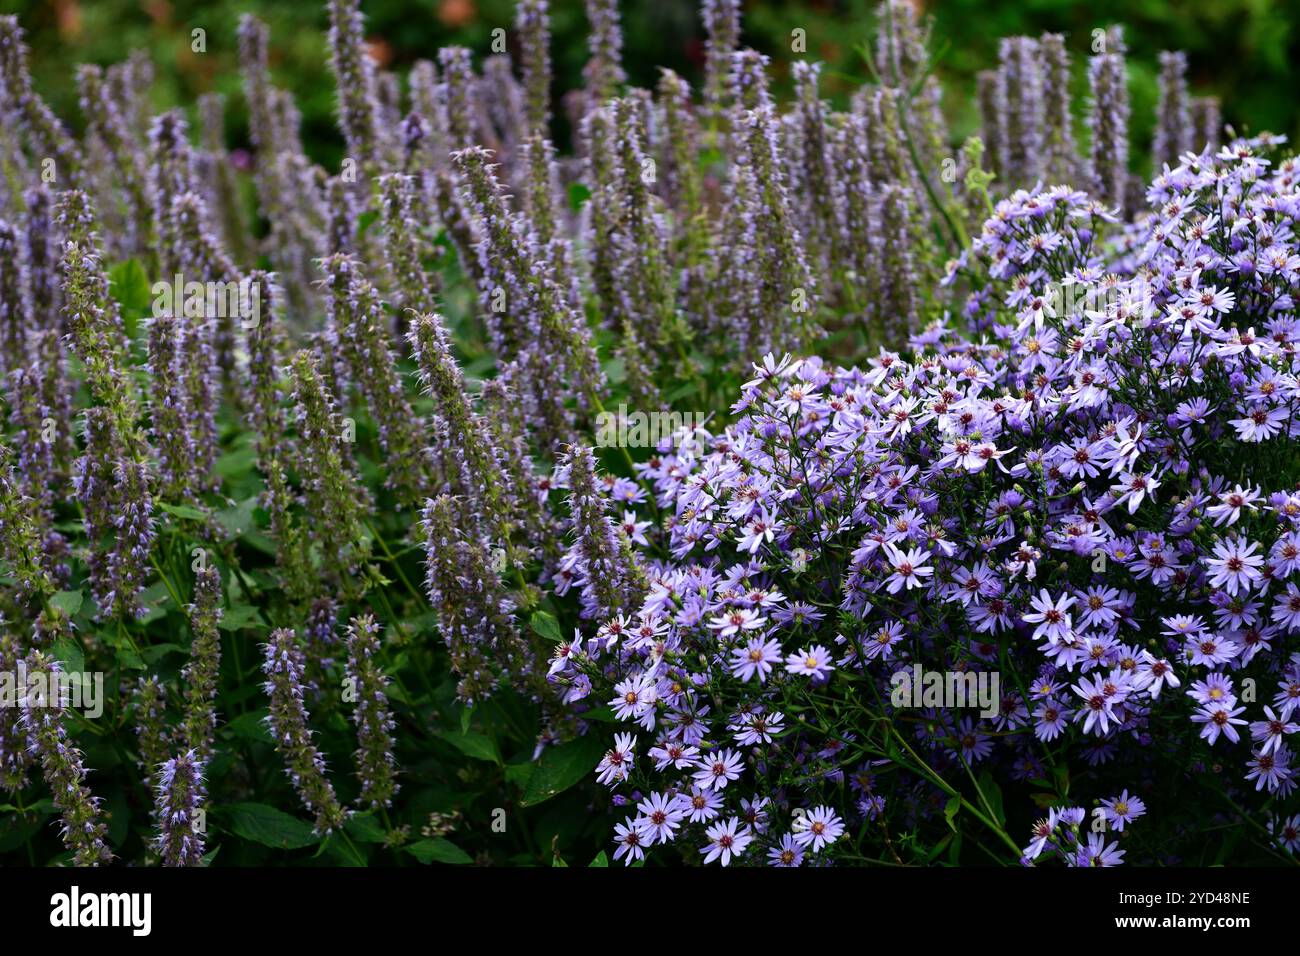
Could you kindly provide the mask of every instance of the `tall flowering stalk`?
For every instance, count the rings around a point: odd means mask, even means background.
[[[375,660],[379,650],[379,626],[372,617],[367,615],[353,619],[349,625],[347,641],[348,657],[346,671],[354,701],[352,719],[357,731],[358,748],[355,754],[357,776],[361,786],[360,801],[374,809],[389,807],[398,788],[393,750],[395,743],[392,732],[395,726],[387,700],[386,691],[387,680]]]
[[[1158,173],[1163,166],[1177,167],[1180,161],[1179,157],[1193,148],[1193,131],[1187,81],[1187,55],[1181,51],[1162,51],[1159,56],[1160,69],[1158,86],[1159,92],[1154,140],[1152,148],[1153,172]]]
[[[2,707],[0,711],[0,789],[10,795],[24,791],[28,784],[28,770],[32,762],[32,743],[20,709],[16,707]],[[17,666],[22,657],[19,639],[16,635],[0,630],[0,674],[17,674]]]
[[[1079,160],[1074,136],[1069,87],[1070,77],[1069,57],[1063,35],[1047,33],[1039,39],[1039,51],[1043,61],[1042,68],[1044,111],[1042,172],[1052,184],[1077,182]]]
[[[291,371],[297,428],[298,470],[302,476],[304,505],[314,519],[308,526],[309,537],[317,544],[322,563],[336,583],[351,588],[358,583],[354,577],[369,556],[369,544],[365,534],[365,518],[370,506],[369,497],[357,476],[334,400],[321,377],[316,361],[310,352],[301,349],[292,360]]]
[[[547,0],[519,0],[516,6],[515,27],[521,48],[520,65],[527,115],[527,130],[530,135],[548,136],[550,121],[550,87],[552,82],[550,52],[550,38]]]
[[[202,827],[196,826],[207,794],[202,780],[206,762],[192,749],[184,754],[165,761],[158,771],[155,792],[155,812],[158,828],[158,834],[155,845],[164,867],[202,866],[204,848]]]
[[[30,340],[33,329],[32,301],[29,277],[26,237],[20,228],[0,218],[0,374],[26,365],[30,357]]]
[[[21,721],[22,732],[29,738],[33,754],[40,759],[43,776],[62,821],[60,832],[64,845],[72,854],[74,866],[97,866],[109,862],[113,857],[106,843],[107,824],[102,821],[101,798],[94,796],[85,784],[86,771],[82,753],[69,742],[65,724],[66,704],[59,689],[60,663],[36,650],[26,660],[27,674],[43,676],[47,692],[42,700],[24,699]]]
[[[1089,65],[1090,98],[1088,123],[1091,134],[1089,166],[1092,188],[1098,199],[1112,207],[1123,211],[1128,180],[1129,131],[1128,126],[1130,112],[1123,43],[1118,30],[1111,30],[1105,36],[1106,50],[1090,58]]]
[[[732,57],[739,45],[740,35],[740,0],[703,0],[701,11],[707,37],[705,47],[705,74],[703,90],[704,103],[715,121],[720,118],[725,108]]]
[[[329,0],[331,64],[337,82],[340,125],[346,140],[349,155],[364,169],[375,169],[381,161],[381,141],[374,66],[366,51],[363,19],[359,0]]]
[[[217,719],[216,708],[221,651],[218,627],[222,616],[220,572],[214,566],[205,566],[196,573],[192,604],[187,608],[192,638],[189,660],[181,674],[185,687],[185,705],[182,727],[185,746],[199,761],[207,762],[213,752]]]
[[[574,540],[572,548],[561,567],[571,573],[573,582],[580,587],[584,617],[602,621],[633,611],[644,594],[646,584],[644,571],[633,556],[629,546],[607,514],[607,504],[597,485],[595,462],[591,448],[575,446],[566,457]]]
[[[590,57],[583,71],[588,96],[596,102],[601,102],[617,94],[620,87],[627,79],[622,66],[622,37],[618,9],[618,0],[585,0],[586,12],[590,30],[588,42]]]
[[[513,618],[514,606],[499,578],[488,545],[460,525],[461,508],[446,494],[427,500],[423,515],[423,528],[426,536],[427,592],[450,656],[451,666],[458,675],[457,696],[470,706],[488,697],[501,681],[526,675],[531,658]]]
[[[65,187],[79,185],[84,174],[85,157],[79,144],[68,132],[41,96],[34,90],[27,60],[28,50],[17,15],[0,16],[0,89],[6,101],[13,104],[23,131],[33,154],[42,165],[42,173],[53,174],[54,180]]]
[[[1041,175],[1044,158],[1043,141],[1044,134],[1043,65],[1038,42],[1031,37],[1008,37],[1000,42],[1000,79],[1005,110],[1003,153],[999,167],[1011,188],[1032,187]]]
[[[432,314],[417,317],[407,334],[423,389],[433,398],[436,418],[439,425],[433,446],[440,472],[448,490],[465,510],[466,528],[480,525],[499,547],[509,548],[515,510],[527,491],[511,487],[503,471],[504,452],[494,444],[491,430],[472,406],[466,393],[462,373],[452,354],[449,339],[440,316]]]
[[[27,596],[54,594],[55,588],[46,566],[40,521],[39,502],[24,494],[13,466],[12,453],[7,444],[0,444],[0,550],[3,554],[3,564],[17,581],[19,592]]]
[[[90,129],[103,145],[124,186],[129,206],[127,222],[131,230],[124,243],[124,247],[141,254],[150,248],[149,241],[153,227],[146,159],[131,124],[131,118],[122,112],[123,104],[110,93],[103,69],[95,65],[87,64],[78,68],[77,77],[81,108]]]
[[[572,305],[565,290],[558,284],[553,266],[528,239],[527,233],[517,214],[510,212],[485,150],[474,148],[458,151],[453,157],[464,181],[464,199],[475,215],[482,235],[479,250],[484,272],[481,289],[485,313],[503,303],[511,322],[498,326],[499,357],[519,363],[530,386],[531,417],[540,433],[540,446],[548,449],[571,434],[573,422],[565,400],[572,396],[583,411],[597,404],[604,380],[584,317]]]
[[[438,86],[438,110],[445,123],[447,148],[451,150],[462,149],[475,144],[478,140],[475,119],[477,115],[476,96],[477,83],[472,64],[472,54],[467,48],[456,46],[446,46],[439,50],[438,59],[441,70],[441,81]]]
[[[54,196],[47,186],[40,184],[27,189],[24,195],[26,214],[24,222],[25,230],[29,289],[31,298],[33,326],[40,330],[58,330],[62,323],[59,274],[60,236],[54,221]]]
[[[1208,150],[1213,154],[1220,148],[1223,129],[1223,123],[1220,100],[1216,97],[1207,96],[1192,98],[1191,106],[1192,138],[1190,148],[1196,151]]]
[[[267,723],[276,746],[286,764],[286,773],[307,810],[315,814],[315,831],[323,835],[340,828],[347,818],[347,812],[339,802],[332,785],[327,778],[325,760],[314,743],[304,702],[304,659],[293,630],[281,628],[272,631],[266,644],[263,672],[266,676],[264,690],[270,701]]]
[[[159,491],[167,501],[180,502],[190,498],[192,491],[192,475],[195,452],[190,422],[190,397],[182,377],[181,357],[182,327],[174,315],[164,313],[153,317],[148,330],[148,369],[150,377],[150,434],[158,460]]]
[[[376,289],[360,274],[356,260],[345,255],[334,255],[323,262],[329,316],[349,369],[349,376],[363,396],[377,431],[388,469],[387,483],[403,504],[416,505],[424,492],[428,474],[427,459],[423,452],[419,421],[406,398],[395,363],[395,356],[389,348],[389,323]]]
[[[417,214],[419,199],[415,177],[403,174],[387,174],[378,179],[384,250],[395,296],[395,305],[404,313],[411,310],[420,315],[434,310],[440,282],[436,275],[430,273],[421,265],[426,246]],[[405,319],[398,323],[404,327]]]

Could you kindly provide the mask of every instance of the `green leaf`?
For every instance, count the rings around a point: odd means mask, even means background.
[[[376,843],[383,843],[386,838],[386,833],[381,824],[372,813],[367,812],[350,816],[343,827],[347,833],[359,842]]]
[[[405,847],[405,850],[422,863],[429,864],[434,862],[460,865],[472,863],[472,858],[462,850],[449,841],[443,838],[433,838],[420,841]]]
[[[227,722],[226,727],[230,733],[239,738],[255,742],[266,743],[275,743],[266,724],[265,719],[269,712],[265,707],[260,709],[248,712],[233,718]]]
[[[537,610],[530,616],[530,627],[536,634],[557,644],[563,642],[563,636],[558,623],[553,615],[543,610]]]
[[[589,865],[589,868],[605,868],[609,867],[609,860],[605,851],[601,850]]]
[[[574,212],[580,210],[583,204],[590,199],[592,194],[590,189],[585,184],[578,182],[574,182],[569,185],[568,190],[568,199],[570,207]]]
[[[310,824],[273,807],[256,803],[237,803],[223,808],[220,814],[226,829],[243,838],[271,847],[283,849],[298,849],[315,843],[318,839]]]
[[[84,670],[84,655],[81,646],[71,637],[65,635],[58,638],[54,643],[51,650],[54,656],[61,662],[66,673],[76,673]]]
[[[592,734],[571,742],[547,749],[542,755],[524,786],[520,802],[524,806],[536,805],[562,792],[593,773],[607,747],[601,735]]]
[[[215,515],[217,521],[230,537],[236,538],[255,528],[254,513],[259,501],[256,496],[252,496],[235,506],[218,511]]]
[[[1003,826],[1006,822],[1003,805],[1003,797],[999,786],[987,770],[979,776],[978,785],[992,811],[997,822]]]
[[[65,614],[70,618],[76,615],[83,603],[83,593],[80,589],[75,591],[61,591],[53,595],[48,601],[51,605]]]
[[[138,318],[152,311],[154,296],[146,271],[139,261],[132,259],[113,266],[109,271],[110,293],[121,307],[121,313],[128,337],[134,339],[138,328]]]
[[[206,520],[207,516],[205,512],[191,506],[183,505],[172,505],[164,503],[159,503],[158,507],[167,513],[180,518],[199,521]]]
[[[954,820],[958,814],[961,808],[961,800],[960,796],[953,796],[946,804],[944,813],[946,821],[951,828],[956,831]]]
[[[438,735],[468,756],[477,759],[499,764],[502,762],[499,750],[494,739],[486,735],[472,731],[465,732],[443,732]]]
[[[246,627],[264,629],[268,626],[261,616],[257,608],[251,605],[238,605],[227,609],[217,627],[227,631],[237,631]]]

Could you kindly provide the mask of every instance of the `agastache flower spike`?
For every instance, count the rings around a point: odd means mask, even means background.
[[[423,388],[434,400],[441,436],[435,439],[434,450],[443,479],[459,503],[474,510],[464,517],[470,520],[466,528],[480,524],[497,546],[509,548],[513,519],[512,512],[517,504],[503,472],[503,452],[493,443],[491,430],[469,403],[460,369],[455,361],[441,316],[431,314],[417,317],[407,333]]]
[[[501,679],[529,674],[530,659],[512,615],[514,608],[492,564],[487,546],[459,529],[461,509],[448,494],[426,501],[422,522],[426,536],[427,592],[450,656],[452,667],[460,677],[456,695],[469,705],[488,697]]]
[[[976,75],[977,100],[981,119],[981,138],[986,147],[991,168],[999,177],[1004,176],[1002,165],[1005,149],[1006,131],[1005,127],[1006,115],[1005,91],[998,70],[981,70]]]
[[[360,0],[329,0],[331,64],[337,83],[339,119],[347,144],[348,154],[364,169],[375,170],[381,160],[379,117],[374,65],[366,52],[363,16],[360,10]]]
[[[356,260],[344,255],[334,255],[323,261],[329,318],[349,369],[349,377],[363,395],[386,457],[388,485],[405,505],[418,505],[427,483],[428,463],[423,452],[419,421],[406,397],[395,363],[395,357],[389,348],[389,322],[376,290],[359,272]]]
[[[705,44],[705,75],[703,93],[705,105],[715,118],[721,117],[724,109],[733,54],[739,45],[740,33],[740,0],[703,0],[701,11],[707,37]]]
[[[1042,65],[1037,41],[1029,37],[1009,37],[1001,40],[999,52],[1006,119],[1002,125],[1006,132],[1003,157],[1000,169],[1009,187],[1032,187],[1040,176],[1043,162],[1043,133],[1044,111],[1042,83]]]
[[[65,847],[71,852],[74,866],[96,866],[110,862],[112,855],[106,844],[107,825],[102,820],[100,798],[94,797],[84,783],[86,773],[81,752],[69,744],[64,722],[66,702],[60,698],[60,663],[37,651],[27,657],[26,666],[29,677],[43,674],[48,700],[24,700],[20,721],[22,732],[29,738],[31,751],[40,760],[43,774],[54,804],[62,816],[61,834]]]
[[[325,760],[312,740],[313,734],[308,725],[308,714],[304,704],[303,657],[293,630],[281,628],[272,631],[266,644],[263,671],[267,678],[263,687],[270,700],[267,722],[277,749],[285,761],[287,774],[307,809],[315,814],[315,829],[318,834],[326,834],[342,826],[348,815],[339,802],[332,785],[327,778]]]
[[[1090,160],[1092,188],[1097,198],[1108,206],[1123,211],[1128,175],[1128,141],[1129,103],[1123,47],[1118,31],[1107,33],[1107,51],[1090,57],[1089,68],[1090,100],[1088,120],[1091,133]]]
[[[148,368],[150,380],[150,432],[158,459],[159,490],[165,501],[180,502],[190,499],[194,449],[190,421],[190,397],[181,378],[180,350],[181,326],[173,315],[166,313],[153,317],[148,329]]]
[[[21,708],[3,706],[0,710],[0,789],[11,795],[20,792],[26,788],[28,781],[27,771],[32,761],[31,741],[22,718]],[[17,636],[0,629],[0,674],[17,674],[17,665],[22,657]],[[0,493],[3,489],[3,483],[0,479]]]
[[[205,761],[192,749],[182,755],[165,761],[160,767],[155,792],[155,812],[158,828],[156,847],[161,857],[161,865],[169,867],[202,866],[204,847],[201,828],[195,829],[206,794],[203,782]]]
[[[434,311],[440,283],[437,277],[424,270],[421,260],[424,244],[415,214],[416,188],[413,177],[400,174],[388,174],[378,179],[384,244],[388,268],[392,275],[392,287],[396,293],[395,305],[404,311],[413,309],[418,315]]]
[[[185,711],[183,725],[185,746],[202,761],[207,761],[213,752],[217,718],[215,707],[218,687],[221,648],[218,628],[222,615],[221,604],[221,579],[219,571],[209,564],[197,572],[194,586],[193,601],[188,610],[192,638],[190,658],[181,675],[185,685]]]
[[[311,352],[299,350],[291,366],[299,452],[297,466],[303,480],[304,504],[314,519],[309,525],[309,534],[319,546],[323,563],[338,585],[357,584],[357,569],[369,559],[369,545],[364,533],[365,517],[370,507],[369,496],[358,479],[332,396],[326,388]]]
[[[471,53],[468,49],[458,46],[446,46],[439,50],[438,58],[442,76],[438,89],[439,110],[445,118],[447,133],[446,145],[449,150],[462,149],[474,145],[477,141],[474,120],[477,112],[475,106],[477,80],[473,70]]]
[[[590,56],[583,73],[588,96],[597,104],[617,94],[619,87],[627,80],[622,65],[622,36],[620,26],[617,0],[585,0],[586,11],[590,29],[588,41]]]
[[[388,682],[374,659],[379,651],[379,626],[372,617],[367,615],[353,619],[349,625],[347,643],[348,653],[347,676],[355,702],[352,717],[357,730],[358,748],[355,754],[358,779],[361,785],[360,801],[374,809],[390,806],[399,786],[395,780],[394,740],[392,734],[395,724],[388,705],[385,688]]]
[[[0,444],[0,552],[3,556],[3,565],[16,580],[21,594],[34,596],[53,594],[56,590],[42,559],[43,550],[40,526],[38,522],[38,502],[22,494],[12,463],[12,453],[7,444]]]
[[[549,50],[550,40],[547,0],[519,0],[516,7],[515,26],[521,47],[520,64],[527,113],[528,133],[545,138],[549,137],[550,107],[551,63]]]
[[[570,506],[573,522],[574,552],[579,564],[577,581],[582,590],[583,616],[602,622],[619,615],[633,612],[638,607],[646,586],[645,574],[626,539],[620,536],[606,510],[606,500],[597,488],[594,455],[589,447],[573,447],[565,460],[569,471]]]
[[[1220,147],[1223,124],[1220,100],[1213,96],[1192,98],[1191,105],[1192,138],[1190,149],[1197,151],[1207,150],[1212,153],[1217,153]]]
[[[78,68],[77,77],[81,108],[90,130],[104,146],[124,185],[129,205],[128,223],[131,230],[124,247],[141,254],[146,251],[153,224],[145,157],[137,145],[137,139],[126,116],[122,113],[118,101],[107,91],[103,69],[97,65],[87,64]]]
[[[34,328],[41,330],[58,330],[61,324],[61,291],[59,279],[60,237],[54,223],[54,198],[48,186],[41,184],[30,188],[25,193],[26,218],[25,222],[28,277]]]
[[[0,219],[0,374],[7,373],[26,365],[30,359],[30,340],[33,329],[32,305],[27,264],[26,238],[22,232],[7,221]]]
[[[5,99],[14,104],[33,155],[52,161],[54,173],[60,182],[77,187],[83,175],[84,157],[78,142],[70,135],[42,97],[34,91],[27,61],[28,51],[17,15],[0,16],[0,90],[4,91]]]
[[[1180,163],[1179,157],[1193,148],[1191,119],[1186,75],[1187,69],[1186,54],[1181,51],[1164,51],[1159,54],[1160,71],[1156,126],[1152,148],[1153,174],[1158,174],[1164,165],[1175,169]]]
[[[1074,138],[1069,89],[1070,75],[1069,57],[1062,34],[1043,34],[1039,41],[1039,50],[1043,60],[1042,74],[1044,111],[1042,172],[1051,184],[1076,182],[1079,162]]]

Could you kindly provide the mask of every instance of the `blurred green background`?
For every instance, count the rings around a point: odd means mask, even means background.
[[[919,0],[919,7],[933,17],[950,122],[958,139],[975,129],[974,73],[995,64],[998,37],[1020,33],[1065,32],[1073,54],[1078,108],[1086,95],[1085,62],[1093,29],[1123,22],[1129,47],[1135,157],[1143,156],[1156,103],[1155,62],[1160,49],[1187,50],[1193,94],[1220,94],[1226,120],[1240,130],[1300,133],[1296,93],[1300,83],[1300,0]],[[333,85],[326,54],[327,16],[318,0],[2,0],[0,8],[19,14],[33,49],[33,67],[40,89],[63,116],[80,125],[72,74],[78,62],[110,63],[141,47],[151,52],[158,68],[157,105],[192,104],[199,92],[229,93],[231,145],[243,141],[245,124],[237,71],[235,27],[239,14],[252,11],[271,26],[274,80],[299,96],[309,151],[328,163],[341,149],[333,121]],[[825,94],[840,103],[868,75],[858,51],[875,33],[875,0],[745,0],[742,41],[771,55],[779,85],[788,75],[791,30],[805,29],[809,58],[827,62]],[[373,53],[379,62],[403,72],[416,58],[433,57],[441,44],[460,43],[486,55],[494,27],[512,28],[514,0],[362,0]],[[626,64],[632,83],[652,85],[662,64],[698,82],[703,56],[703,35],[696,0],[622,0]],[[583,0],[551,0],[552,52],[559,91],[577,87],[587,52]],[[207,53],[190,52],[191,30],[206,29]]]

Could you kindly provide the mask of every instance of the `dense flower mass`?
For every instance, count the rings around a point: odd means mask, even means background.
[[[806,55],[749,49],[737,0],[703,2],[702,84],[664,70],[653,90],[635,86],[615,0],[586,0],[590,45],[581,89],[554,100],[548,3],[519,0],[509,52],[447,45],[401,78],[372,56],[359,0],[326,3],[342,159],[328,169],[309,155],[293,94],[273,80],[270,31],[246,15],[237,36],[250,153],[231,152],[221,96],[154,115],[147,58],[75,72],[86,135],[73,136],[34,87],[17,18],[0,17],[0,263],[0,790],[0,840],[29,863],[499,862],[797,866],[998,863],[1011,866],[1293,862],[1300,847],[1296,739],[1300,731],[1300,164],[1278,135],[1236,136],[1177,51],[1159,56],[1152,156],[1131,151],[1127,50],[1120,29],[1004,38],[974,90],[945,89],[913,3],[885,0],[867,84],[855,90]],[[978,109],[981,134],[956,143],[945,120],[959,97]]]

